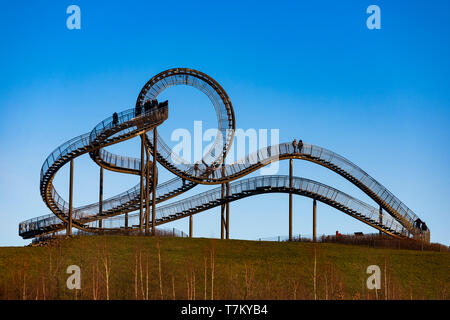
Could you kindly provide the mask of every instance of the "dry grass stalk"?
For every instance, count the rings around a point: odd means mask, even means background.
[[[134,284],[135,300],[137,300],[138,296],[138,254],[136,251],[135,256],[135,273],[134,271],[135,279]]]
[[[158,256],[158,265],[159,277],[159,281],[160,295],[161,299],[163,299],[163,295],[162,278],[161,261],[160,247],[159,240],[157,237],[156,243]]]
[[[208,257],[204,256],[204,300],[207,300],[207,258]]]
[[[174,276],[175,275],[172,275],[172,290],[173,300],[174,300],[176,299],[175,292]]]
[[[142,263],[142,248],[140,248],[139,255],[139,262],[140,280],[140,284],[141,296],[143,300],[145,299],[144,290],[143,278]]]
[[[103,253],[103,265],[105,273],[105,282],[106,296],[106,300],[109,300],[110,298],[109,292],[110,288],[110,280],[111,264],[111,260],[108,253],[105,245]]]
[[[211,300],[215,299],[214,298],[214,285],[215,267],[215,251],[213,246],[212,246],[210,251],[211,267]]]
[[[146,297],[145,297],[147,301],[149,298],[149,254],[147,254],[146,257]]]
[[[252,296],[253,292],[254,272],[254,268],[250,265],[245,264],[244,267],[245,272],[244,276],[245,284],[245,298],[243,299],[248,299]]]
[[[314,246],[314,269],[313,273],[314,291],[314,300],[317,300],[317,254],[316,250],[317,248],[318,247]]]

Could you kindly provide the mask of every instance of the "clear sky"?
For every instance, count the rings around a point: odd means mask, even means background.
[[[88,132],[99,122],[114,112],[133,107],[140,89],[154,75],[171,67],[190,67],[210,75],[224,87],[233,103],[237,127],[279,129],[281,142],[295,138],[330,149],[354,162],[385,186],[425,221],[430,228],[432,241],[450,245],[449,225],[450,191],[449,149],[450,99],[450,2],[446,0],[424,1],[375,0],[335,1],[87,1],[16,1],[2,2],[0,13],[1,51],[0,56],[0,245],[22,245],[29,243],[18,236],[18,222],[51,212],[42,202],[39,191],[39,174],[43,161],[57,146],[73,137]],[[231,203],[231,238],[254,239],[288,234],[288,195],[269,194],[246,199]],[[192,88],[175,87],[165,93],[170,102],[169,120],[161,128],[162,136],[169,141],[171,130],[179,128],[193,129],[193,120],[204,120],[204,127],[216,127],[214,111],[208,100]],[[75,205],[86,204],[98,198],[98,168],[85,156],[75,161]],[[373,201],[337,174],[306,161],[294,161],[294,174],[330,185],[374,205]],[[332,208],[318,204],[318,233],[352,233],[356,231],[370,232],[374,230]],[[310,235],[312,231],[312,199],[295,196],[294,201],[294,234]],[[220,237],[220,209],[216,208],[194,217],[194,236]],[[108,172],[105,176],[105,197],[124,191],[138,182],[138,177]],[[68,30],[66,9],[71,3],[81,7],[81,30]],[[376,3],[381,9],[381,30],[368,30],[366,7]],[[139,141],[131,141],[109,150],[133,156],[139,154]],[[67,196],[67,167],[54,180],[62,195]],[[187,232],[187,221],[178,221],[167,225]],[[185,195],[192,195],[211,187],[198,187]],[[281,163],[280,174],[287,174],[287,163]],[[171,177],[162,169],[161,182]]]

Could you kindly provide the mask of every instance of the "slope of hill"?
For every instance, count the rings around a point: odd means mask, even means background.
[[[418,299],[448,299],[450,253],[370,248],[352,245],[245,241],[231,240],[175,238],[163,237],[159,238],[128,236],[84,236],[59,241],[45,247],[0,247],[0,299],[212,299]],[[368,265],[378,265],[381,270],[381,290],[369,290],[365,284],[369,276],[366,272]],[[66,283],[69,276],[66,269],[70,265],[79,265],[81,273],[81,290],[68,290]]]

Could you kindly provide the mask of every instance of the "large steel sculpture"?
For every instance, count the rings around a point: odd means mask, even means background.
[[[41,197],[53,214],[30,219],[19,224],[19,234],[24,238],[34,238],[65,231],[69,236],[74,228],[93,233],[125,232],[130,233],[154,233],[156,226],[186,217],[190,219],[190,236],[192,236],[192,218],[194,214],[217,206],[221,206],[221,238],[229,238],[229,203],[242,198],[263,193],[289,193],[289,238],[292,239],[292,194],[302,195],[313,199],[313,237],[316,238],[316,201],[321,201],[395,238],[414,238],[429,241],[429,231],[424,223],[394,195],[360,168],[345,158],[322,147],[304,143],[284,143],[260,150],[235,163],[226,164],[225,160],[234,138],[235,120],[232,104],[225,91],[214,79],[194,69],[174,68],[160,73],[149,80],[140,92],[135,107],[101,121],[92,131],[72,139],[55,149],[45,161],[41,169],[40,184]],[[155,103],[159,94],[169,86],[186,85],[197,88],[207,95],[215,109],[218,121],[218,134],[212,148],[204,156],[202,162],[193,164],[182,161],[175,161],[177,157],[157,133],[157,129],[168,117],[168,103]],[[327,168],[342,176],[363,191],[376,203],[377,208],[324,184],[292,175],[292,164],[294,159],[310,161]],[[86,153],[100,168],[99,202],[77,208],[73,208],[73,181],[74,159]],[[103,199],[103,169],[141,176],[140,183],[130,190],[108,199]],[[103,149],[109,146],[134,137],[141,137],[141,158],[137,159],[113,154]],[[290,176],[262,176],[245,179],[240,178],[272,162],[282,160],[290,160]],[[57,173],[66,163],[70,163],[69,202],[65,201],[54,188],[53,179]],[[157,204],[190,190],[198,184],[221,185],[212,190],[156,208]],[[162,183],[158,183],[157,162],[177,177]],[[219,145],[221,152],[215,152]]]

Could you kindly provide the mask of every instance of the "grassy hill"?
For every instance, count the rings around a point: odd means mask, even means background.
[[[354,245],[271,242],[185,238],[120,236],[86,236],[62,240],[46,247],[0,247],[0,299],[174,299],[306,299],[363,299],[449,299],[450,253],[372,248]],[[376,292],[366,288],[366,270],[369,265],[377,265],[381,268],[382,288]],[[66,286],[67,275],[66,270],[69,265],[78,265],[81,269],[81,290],[69,290]]]

